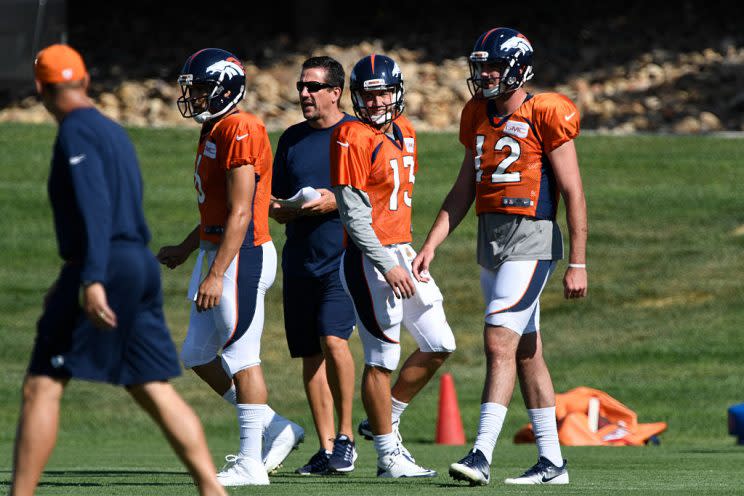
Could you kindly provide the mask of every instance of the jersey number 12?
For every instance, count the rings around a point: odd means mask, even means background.
[[[510,149],[510,154],[501,160],[491,175],[491,183],[511,183],[520,181],[521,177],[519,172],[506,173],[506,169],[519,159],[521,153],[521,149],[518,141],[508,136],[504,136],[495,143],[495,150],[500,151],[507,147]],[[474,158],[474,165],[476,172],[476,183],[481,182],[483,171],[481,168],[481,158],[483,154],[483,146],[485,139],[485,135],[476,135],[476,155]]]

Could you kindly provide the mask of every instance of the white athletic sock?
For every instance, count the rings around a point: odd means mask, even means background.
[[[400,420],[400,418],[403,413],[408,406],[408,403],[403,402],[398,400],[394,397],[391,397],[392,407],[392,422],[394,423]]]
[[[235,385],[231,383],[231,387],[223,394],[223,399],[229,403],[235,406],[237,406],[237,401]]]
[[[378,454],[378,457],[390,453],[395,450],[398,444],[398,440],[396,434],[392,433],[381,435],[377,435],[373,436],[374,446]]]
[[[237,409],[240,434],[240,449],[239,456],[244,457],[251,458],[262,462],[262,431],[264,412],[267,405],[263,404],[238,404]]]
[[[528,409],[528,415],[534,431],[538,451],[538,455],[546,458],[559,467],[563,465],[563,460],[561,452],[557,430],[557,425],[555,413],[555,407],[546,407],[548,408]]]
[[[492,461],[492,455],[504,421],[507,411],[507,407],[496,403],[482,403],[479,424],[478,433],[474,444],[474,448],[480,450],[485,456],[490,465]]]
[[[279,416],[278,415],[269,405],[265,405],[265,409],[263,421],[262,425],[264,430],[271,424],[275,416]]]

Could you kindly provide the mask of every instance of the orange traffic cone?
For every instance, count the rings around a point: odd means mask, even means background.
[[[453,379],[450,373],[446,373],[441,376],[438,415],[438,419],[436,429],[435,441],[437,444],[452,445],[465,445],[465,437]]]

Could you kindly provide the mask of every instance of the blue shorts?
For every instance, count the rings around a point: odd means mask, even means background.
[[[118,326],[111,330],[98,330],[87,318],[79,303],[81,265],[67,263],[63,268],[37,326],[37,333],[28,373],[63,378],[73,378],[104,382],[119,385],[132,385],[164,380],[181,375],[176,349],[165,323],[162,308],[163,301],[158,263],[147,247],[133,243],[114,243],[111,248],[105,284],[108,303],[117,316]]]
[[[319,336],[333,336],[348,339],[353,331],[356,319],[352,302],[342,287],[338,271],[334,270],[321,276],[312,278],[293,278],[284,273],[283,280],[283,301],[286,337],[290,353],[293,358],[314,356],[322,352]]]

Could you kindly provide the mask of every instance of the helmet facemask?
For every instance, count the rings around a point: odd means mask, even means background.
[[[360,120],[370,123],[376,126],[383,126],[399,117],[404,112],[404,96],[405,90],[402,82],[394,85],[384,85],[382,81],[369,80],[364,82],[364,89],[352,89],[351,93],[353,108],[356,115]],[[363,95],[363,91],[392,91],[392,103],[378,106],[370,106],[366,105]]]
[[[476,51],[469,56],[469,65],[471,77],[467,79],[468,86],[472,96],[479,98],[492,98],[512,92],[522,86],[533,77],[532,66],[520,64],[517,55],[501,58],[489,58],[489,53],[484,51]],[[483,68],[486,63],[496,67],[501,76],[495,86],[487,88],[492,79],[483,79]]]
[[[194,82],[192,74],[179,75],[178,82],[181,89],[182,95],[177,101],[178,108],[184,118],[192,118],[200,123],[205,122],[216,116],[209,111],[212,106],[212,100],[219,95],[224,90],[222,86],[213,81],[205,82]]]

